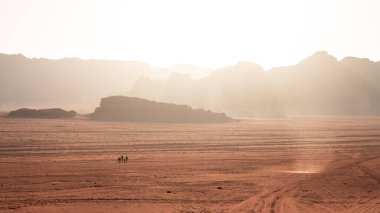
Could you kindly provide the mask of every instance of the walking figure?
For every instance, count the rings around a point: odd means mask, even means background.
[[[118,163],[125,162],[123,163],[127,163],[128,159],[128,158],[127,154],[124,158],[124,156],[119,156],[117,159]]]

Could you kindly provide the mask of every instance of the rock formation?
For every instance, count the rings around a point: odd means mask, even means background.
[[[188,123],[204,123],[225,122],[232,121],[232,119],[228,117],[223,113],[216,113],[200,109],[193,109],[188,106],[157,102],[133,97],[117,96],[110,96],[112,97],[103,98],[100,105],[91,116],[91,118],[96,120],[115,121],[145,122]]]
[[[77,114],[76,112],[72,110],[70,111],[66,111],[62,109],[58,108],[46,109],[33,109],[24,108],[13,111],[11,111],[7,116],[7,117],[18,118],[72,118],[76,116]]]

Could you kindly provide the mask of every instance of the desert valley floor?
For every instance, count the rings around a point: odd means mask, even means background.
[[[159,124],[98,122],[81,119],[56,120],[40,119],[20,119],[0,118],[0,212],[167,212],[353,212],[380,212],[380,117],[341,117],[333,118],[261,119],[240,121],[224,124]],[[121,155],[128,155],[129,159],[127,163],[118,163],[116,159]]]

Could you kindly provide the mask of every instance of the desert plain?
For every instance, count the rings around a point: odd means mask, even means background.
[[[333,117],[301,118],[274,118],[243,120],[220,124],[177,124],[100,122],[83,119],[13,119],[0,117],[0,212],[8,213],[17,212],[84,212],[88,213],[105,212],[304,212],[380,212],[380,117]],[[128,155],[128,162],[118,162],[117,157]]]

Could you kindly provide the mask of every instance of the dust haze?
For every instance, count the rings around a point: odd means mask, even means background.
[[[263,213],[380,213],[380,41],[380,1],[370,0],[265,0],[196,0],[188,1],[166,0],[79,0],[71,1],[49,0],[0,0],[0,213],[11,213],[129,213],[149,212],[236,213],[240,212]]]
[[[59,60],[39,59],[30,59],[20,55],[1,55],[0,59],[2,72],[0,96],[1,107],[3,111],[27,106],[40,108],[61,107],[73,109],[83,113],[90,113],[98,105],[100,98],[113,95],[121,95],[137,97],[157,101],[188,105],[192,107],[227,113],[230,116],[243,118],[256,117],[316,116],[337,115],[378,115],[380,111],[380,92],[379,88],[380,76],[380,62],[374,62],[366,58],[346,57],[340,60],[324,51],[320,51],[291,66],[276,67],[266,71],[258,64],[251,62],[240,62],[234,65],[210,71],[196,66],[186,65],[179,65],[169,68],[155,68],[146,63],[138,62],[95,60],[84,60],[73,58],[67,58]],[[203,76],[198,75],[203,72]]]

